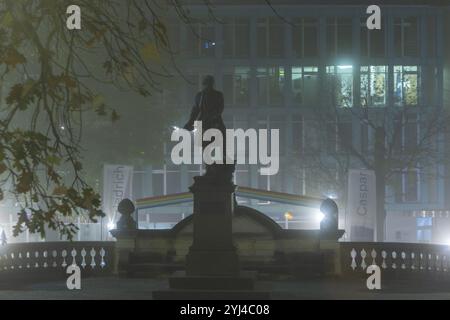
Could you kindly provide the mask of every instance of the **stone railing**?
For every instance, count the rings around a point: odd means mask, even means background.
[[[111,273],[113,269],[115,250],[115,242],[39,242],[37,243],[22,243],[8,244],[4,246],[0,246],[0,280],[6,280],[11,277],[35,278],[47,275],[54,277],[67,277],[65,273],[68,266],[76,264],[80,267],[82,274],[89,275],[105,275]]]
[[[371,265],[375,265],[379,266],[383,276],[392,279],[400,279],[413,277],[418,280],[421,279],[428,280],[432,279],[439,280],[450,280],[450,247],[445,245],[402,243],[350,242],[340,243],[341,251],[341,263],[343,275],[349,276],[353,275],[358,276],[367,277],[367,267]]]

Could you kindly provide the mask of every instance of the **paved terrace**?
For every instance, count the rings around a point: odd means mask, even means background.
[[[273,299],[387,299],[450,299],[450,287],[437,288],[435,285],[403,283],[394,287],[385,287],[379,291],[369,291],[366,287],[364,281],[354,280],[347,281],[336,279],[329,279],[325,280],[292,280],[262,281],[258,282],[259,289],[272,291]],[[65,281],[55,281],[42,283],[0,284],[0,299],[13,299],[26,300],[33,299],[44,300],[49,299],[62,300],[101,300],[105,299],[112,300],[152,300],[152,291],[164,289],[168,287],[166,279],[129,279],[113,277],[101,277],[99,278],[86,278],[82,280],[82,289],[78,291],[69,291],[66,287]]]

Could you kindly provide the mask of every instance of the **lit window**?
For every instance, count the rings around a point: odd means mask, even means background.
[[[432,226],[432,217],[418,217],[417,220],[417,227],[427,227]]]
[[[319,100],[319,90],[320,86],[319,82],[318,67],[293,67],[292,70],[292,89],[294,97],[293,99],[295,104],[305,106],[314,107],[318,104]]]
[[[386,105],[386,98],[387,78],[388,80],[387,73],[388,67],[384,66],[362,66],[361,69],[360,91],[361,95],[361,106],[366,107],[380,107]]]
[[[246,67],[236,67],[232,73],[225,74],[223,84],[224,94],[226,98],[224,103],[237,106],[244,107],[249,105],[249,95],[250,73],[250,68]]]
[[[432,240],[433,217],[417,217],[416,220],[416,229],[417,241],[422,242],[431,242]]]
[[[353,66],[349,65],[340,65],[338,66],[329,66],[326,68],[328,81],[328,90],[327,94],[329,94],[332,106],[343,108],[346,107],[353,107]]]
[[[394,66],[394,101],[395,105],[400,106],[414,106],[418,104],[418,84],[419,72],[417,66]]]

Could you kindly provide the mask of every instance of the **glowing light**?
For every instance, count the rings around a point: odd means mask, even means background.
[[[107,227],[109,231],[115,229],[116,225],[115,227],[115,223],[111,222],[110,221],[107,225]]]
[[[327,198],[334,200],[338,199],[337,195],[334,193],[329,193],[325,195]]]
[[[339,65],[338,68],[341,69],[351,69],[354,67],[351,65]]]
[[[286,212],[284,215],[285,219],[288,220],[292,220],[293,218],[293,214],[290,212]]]
[[[322,212],[318,211],[317,211],[315,215],[315,218],[317,222],[322,222],[323,219],[325,219],[325,215]]]

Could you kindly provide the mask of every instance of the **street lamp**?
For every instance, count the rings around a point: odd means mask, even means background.
[[[108,231],[110,231],[114,229],[115,229],[115,222],[114,224],[111,220],[107,225]]]
[[[284,214],[285,220],[285,229],[289,229],[289,221],[293,219],[293,214],[291,212],[287,212]]]

